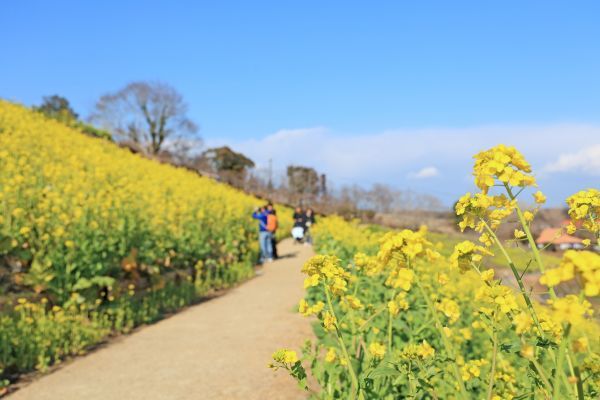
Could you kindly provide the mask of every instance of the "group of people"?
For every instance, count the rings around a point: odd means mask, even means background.
[[[310,228],[316,222],[313,210],[310,207],[304,210],[300,207],[296,207],[293,217],[294,223],[292,231],[292,236],[297,244],[303,242],[308,245],[312,244],[312,237],[310,233]]]
[[[268,203],[267,205],[256,208],[251,217],[259,221],[259,233],[260,255],[259,263],[270,262],[278,258],[276,236],[278,225],[277,213],[272,203]],[[297,207],[293,215],[294,225],[291,233],[296,243],[312,244],[312,238],[310,234],[310,228],[315,222],[315,218],[313,210],[309,208],[304,211],[301,207]]]
[[[278,223],[276,212],[272,203],[266,204],[268,205],[257,208],[252,215],[253,218],[258,220],[259,224],[259,233],[260,255],[259,263],[270,262],[278,257],[277,251],[276,234]]]

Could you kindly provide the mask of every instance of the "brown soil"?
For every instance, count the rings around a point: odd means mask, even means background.
[[[294,347],[313,334],[309,322],[294,311],[303,293],[300,265],[312,255],[312,248],[292,245],[291,241],[283,241],[279,251],[283,258],[264,267],[256,278],[220,297],[187,309],[161,322],[144,328],[104,348],[76,360],[22,388],[7,398],[11,400],[130,399],[301,399],[308,397],[284,371],[273,372],[267,368],[272,352],[280,347]]]

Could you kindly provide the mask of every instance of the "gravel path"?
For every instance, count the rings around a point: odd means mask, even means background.
[[[297,388],[294,381],[282,371],[274,372],[266,368],[272,353],[279,347],[293,347],[312,335],[310,321],[301,317],[294,309],[303,294],[301,266],[312,254],[310,247],[296,246],[285,240],[280,246],[280,253],[285,257],[266,266],[259,276],[215,299],[192,307],[160,322],[142,329],[84,357],[78,359],[20,389],[8,398],[12,400],[36,399],[77,400],[145,399],[301,399],[307,396]]]

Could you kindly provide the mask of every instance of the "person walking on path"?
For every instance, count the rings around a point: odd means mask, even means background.
[[[296,207],[293,217],[294,223],[292,231],[292,235],[295,240],[295,243],[300,243],[303,241],[306,224],[305,226],[305,215],[301,207]]]
[[[305,224],[304,233],[305,243],[311,245],[312,243],[312,237],[310,233],[310,227],[316,223],[314,212],[311,208],[307,208],[306,213],[305,211],[304,218]]]
[[[260,263],[268,262],[272,261],[273,256],[272,253],[272,233],[268,231],[267,226],[268,219],[268,215],[266,207],[261,207],[256,209],[252,215],[253,218],[258,220],[259,224],[259,240],[261,255],[259,262]]]
[[[268,203],[267,208],[267,231],[271,232],[272,238],[272,257],[275,261],[278,258],[276,233],[278,228],[278,221],[277,217],[276,212],[272,203]]]

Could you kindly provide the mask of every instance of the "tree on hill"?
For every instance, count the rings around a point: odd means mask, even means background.
[[[212,148],[205,150],[196,161],[196,167],[202,171],[208,171],[217,175],[221,180],[238,187],[242,187],[245,180],[247,171],[255,166],[254,162],[243,154],[234,151],[226,145],[222,147]]]
[[[320,179],[316,169],[309,167],[289,165],[287,168],[288,188],[293,198],[292,201],[314,201],[320,190]]]
[[[32,107],[33,110],[41,113],[47,117],[58,121],[78,130],[87,135],[112,140],[111,135],[107,132],[79,120],[78,114],[74,111],[67,98],[57,95],[43,97],[42,105]]]
[[[50,118],[55,119],[64,123],[70,123],[78,120],[78,115],[72,108],[68,100],[62,96],[56,95],[44,96],[41,106],[33,106],[33,110],[40,112]]]
[[[97,122],[113,133],[116,139],[120,141],[129,140],[144,148],[147,153],[157,155],[167,142],[186,136],[191,137],[197,132],[197,126],[186,116],[188,107],[181,94],[170,85],[158,82],[131,82],[116,92],[103,95],[96,104],[95,109],[89,119]]]

